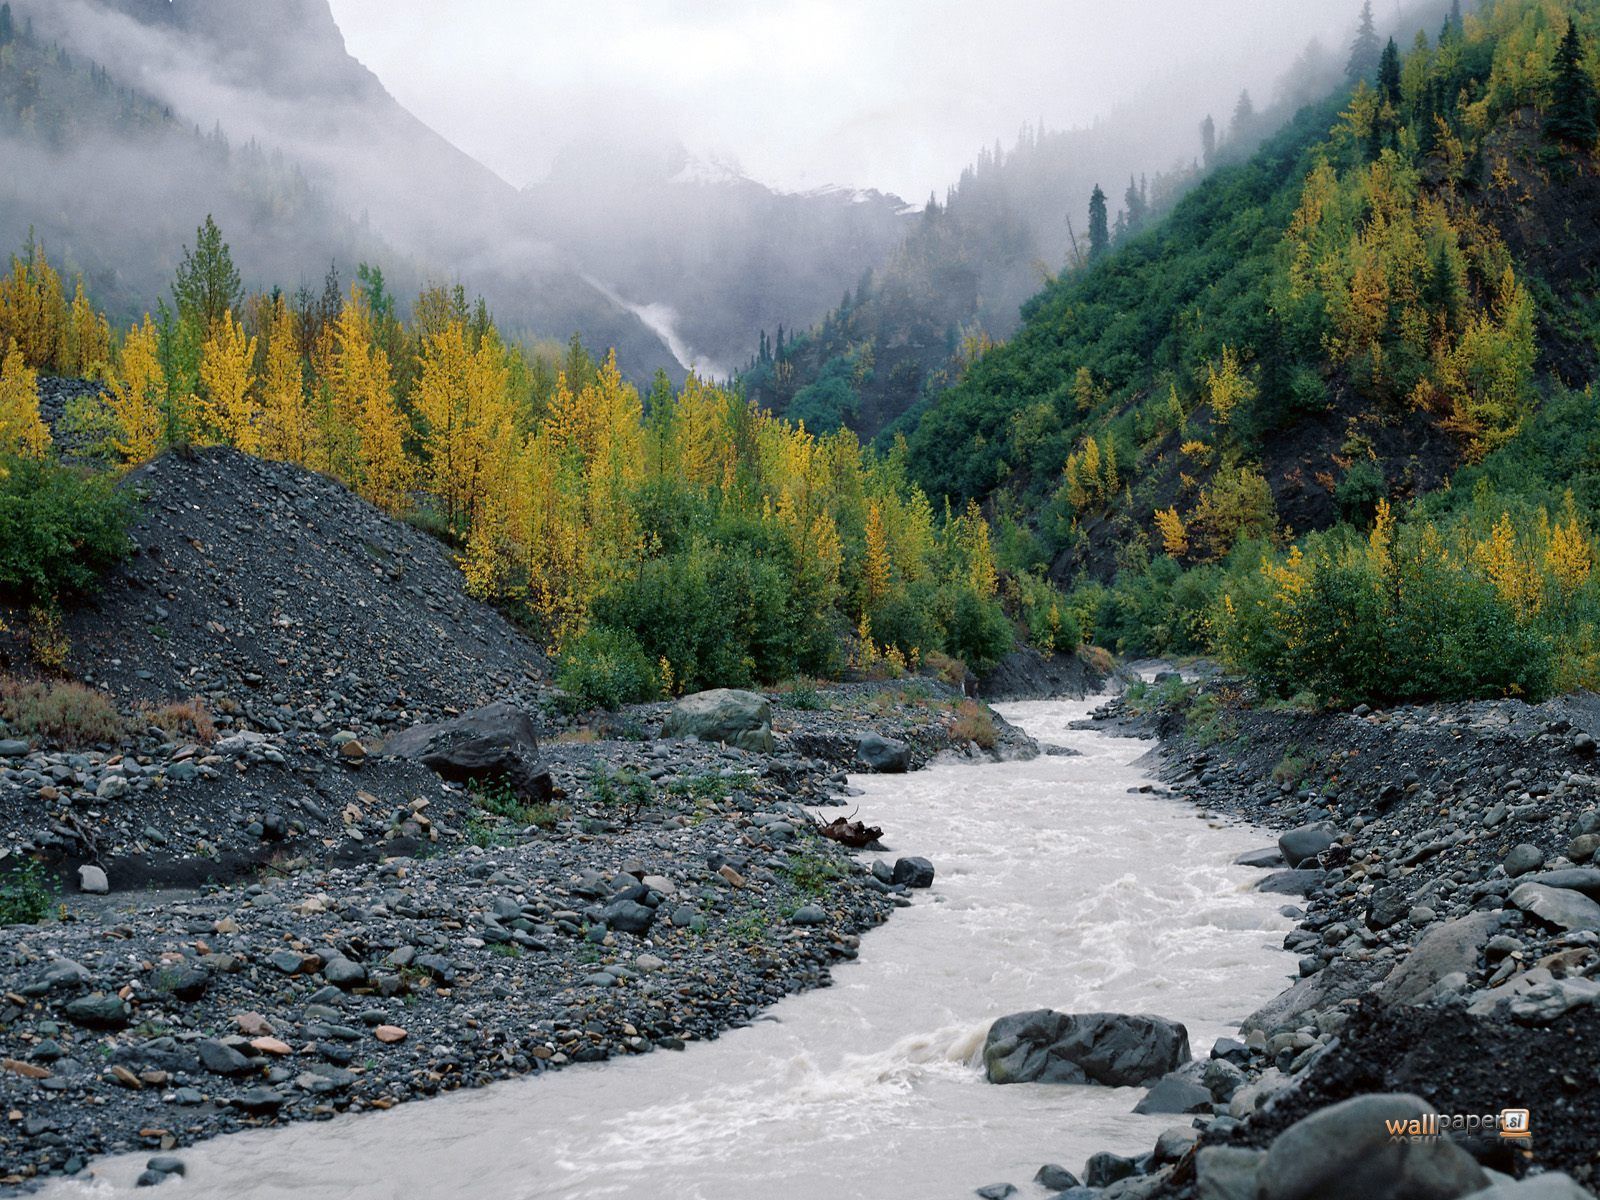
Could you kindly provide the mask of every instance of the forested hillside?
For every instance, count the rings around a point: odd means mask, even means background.
[[[1342,61],[1312,41],[1267,105],[1242,92],[1231,111],[1214,115],[1194,110],[1175,132],[1170,103],[1114,113],[1086,129],[1053,130],[1027,125],[1011,148],[984,148],[941,200],[932,195],[896,253],[881,268],[867,272],[820,324],[801,330],[766,327],[741,380],[755,401],[824,431],[845,425],[868,437],[914,424],[913,408],[954,384],[975,354],[1017,331],[1021,305],[1059,275],[1073,273],[1154,225],[1198,180],[1220,165],[1247,159],[1262,139],[1308,101],[1322,100],[1341,76]],[[1183,149],[1168,160],[1150,147],[1171,144]]]
[[[1552,0],[1497,0],[1400,49],[1363,35],[1351,54],[1355,88],[1303,113],[1248,162],[1219,169],[1155,228],[1030,301],[1017,337],[984,353],[923,416],[911,439],[911,471],[933,495],[980,499],[1002,524],[1006,567],[1039,569],[1074,593],[1072,609],[1088,636],[1132,651],[1216,649],[1275,690],[1394,696],[1543,689],[1593,678],[1594,603],[1587,532],[1595,510],[1591,376],[1596,356],[1595,87],[1600,5]]]

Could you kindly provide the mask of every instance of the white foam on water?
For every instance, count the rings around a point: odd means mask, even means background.
[[[1095,1150],[1142,1153],[1178,1118],[1133,1116],[1139,1089],[985,1084],[981,1068],[982,1039],[994,1018],[1022,1009],[1151,1012],[1185,1022],[1197,1055],[1285,985],[1295,963],[1279,946],[1290,921],[1277,913],[1282,899],[1249,890],[1260,873],[1230,864],[1233,856],[1271,840],[1263,831],[1205,821],[1179,801],[1129,791],[1147,779],[1134,764],[1149,744],[1068,728],[1091,703],[1042,702],[1002,706],[1004,714],[1043,741],[1078,749],[1080,755],[980,767],[950,764],[910,775],[857,778],[862,816],[884,827],[896,853],[924,855],[937,865],[936,886],[863,940],[860,961],[836,967],[834,987],[783,1000],[767,1019],[681,1054],[665,1052],[457,1093],[384,1112],[222,1138],[182,1152],[190,1173],[174,1194],[270,1200],[388,1200],[455,1197],[584,1200],[618,1197],[676,1200],[833,1200],[969,1196],[976,1186],[1008,1178],[1025,1189],[1040,1163],[1057,1161],[1076,1171]],[[49,1196],[115,1195],[132,1186],[145,1155],[98,1163],[95,1183],[57,1183]]]

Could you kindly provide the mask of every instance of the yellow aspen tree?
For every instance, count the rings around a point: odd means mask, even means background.
[[[1208,365],[1207,396],[1215,420],[1222,425],[1228,425],[1239,405],[1253,400],[1257,392],[1256,385],[1243,373],[1236,353],[1232,347],[1224,346],[1220,362]]]
[[[1188,552],[1189,546],[1186,527],[1175,506],[1167,509],[1157,511],[1154,518],[1156,526],[1162,538],[1163,547],[1166,554],[1175,559],[1179,558]]]
[[[1115,495],[1120,485],[1120,477],[1117,460],[1114,438],[1108,434],[1102,458],[1101,478],[1102,496],[1108,499]]]
[[[255,379],[253,370],[257,341],[247,335],[229,310],[214,326],[203,344],[199,373],[205,394],[201,402],[202,423],[209,433],[222,443],[253,454],[259,447],[259,409],[253,394]]]
[[[111,343],[109,323],[104,316],[95,311],[85,295],[83,284],[79,278],[64,329],[64,349],[58,365],[61,371],[83,377],[100,379],[108,375],[111,359]]]
[[[0,453],[36,458],[43,458],[51,447],[50,433],[40,417],[37,371],[29,366],[20,347],[13,340],[0,364]]]
[[[1080,366],[1075,375],[1072,391],[1078,412],[1087,412],[1096,407],[1099,397],[1092,373],[1087,366]]]
[[[260,453],[269,458],[305,466],[313,465],[313,446],[316,430],[307,402],[296,317],[279,295],[274,301],[268,324],[266,357],[261,387],[262,398]]]
[[[1578,518],[1573,492],[1569,489],[1565,494],[1562,519],[1551,527],[1545,552],[1545,565],[1564,597],[1569,598],[1589,581],[1593,570],[1594,555],[1592,541]]]
[[[399,513],[405,508],[413,478],[413,467],[405,452],[406,421],[395,399],[388,357],[382,349],[372,345],[367,351],[368,363],[364,373],[366,381],[357,423],[360,459],[358,492],[370,502],[391,513]]]
[[[468,454],[465,446],[468,402],[468,373],[471,354],[463,321],[450,319],[439,332],[424,336],[414,397],[414,409],[422,424],[422,442],[428,490],[441,502],[447,522],[455,529],[463,518]]]
[[[884,523],[879,504],[875,501],[869,505],[865,530],[865,556],[863,570],[863,610],[873,612],[888,594],[891,581],[891,562]]]
[[[116,427],[112,442],[122,461],[129,464],[141,463],[153,457],[161,447],[165,423],[162,409],[167,389],[165,374],[160,361],[159,333],[149,315],[145,314],[142,325],[135,325],[129,330],[121,350],[119,369],[109,385],[108,406]]]
[[[42,247],[30,241],[25,258],[12,255],[10,275],[0,280],[0,345],[10,345],[14,340],[27,364],[36,369],[55,365],[62,349],[67,321],[67,308],[59,275],[50,265]]]

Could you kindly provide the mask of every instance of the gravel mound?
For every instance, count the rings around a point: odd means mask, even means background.
[[[132,535],[137,551],[93,601],[71,613],[65,625],[73,646],[69,670],[126,698],[158,701],[195,694],[236,700],[254,727],[275,731],[308,723],[391,726],[533,691],[547,663],[537,647],[496,611],[469,598],[449,550],[429,536],[385,515],[325,476],[216,447],[188,452],[169,452],[132,473],[127,482],[146,496]]]

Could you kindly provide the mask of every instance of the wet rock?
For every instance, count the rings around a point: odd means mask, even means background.
[[[1119,1181],[1133,1177],[1139,1173],[1138,1162],[1134,1159],[1107,1152],[1093,1154],[1086,1162],[1082,1184],[1088,1188],[1104,1188]]]
[[[1306,896],[1322,887],[1327,873],[1320,869],[1309,869],[1292,869],[1273,873],[1257,883],[1256,890],[1271,894]]]
[[[905,742],[887,738],[874,732],[869,732],[858,739],[856,756],[857,762],[868,770],[877,773],[903,773],[910,769],[911,761],[911,749]]]
[[[757,693],[732,689],[716,689],[683,697],[674,703],[662,726],[662,738],[694,737],[704,742],[721,743],[756,753],[771,753],[774,747],[770,703]]]
[[[1333,845],[1335,838],[1333,831],[1328,826],[1319,824],[1302,826],[1288,831],[1280,836],[1278,844],[1279,849],[1290,868],[1298,868],[1314,859]]]
[[[367,980],[367,971],[362,965],[345,958],[335,958],[324,965],[322,973],[329,984],[342,989],[348,989],[364,985]]]
[[[924,857],[902,857],[895,862],[891,882],[915,889],[930,888],[934,882],[935,872],[933,864]]]
[[[791,918],[791,923],[797,926],[819,926],[825,924],[827,920],[827,913],[822,907],[816,904],[806,904],[796,911]]]
[[[1070,1171],[1058,1164],[1047,1164],[1040,1167],[1032,1180],[1047,1190],[1058,1192],[1081,1186],[1079,1179]]]
[[[1007,1181],[978,1188],[974,1193],[982,1200],[1007,1200],[1018,1193],[1018,1189]]]
[[[1473,1158],[1449,1139],[1414,1142],[1393,1142],[1385,1122],[1417,1120],[1436,1113],[1432,1106],[1415,1095],[1396,1093],[1359,1096],[1324,1108],[1300,1120],[1275,1139],[1259,1172],[1259,1200],[1326,1200],[1358,1196],[1365,1200],[1453,1200],[1485,1187],[1489,1181]]]
[[[1178,1073],[1170,1073],[1158,1081],[1136,1105],[1133,1111],[1138,1114],[1180,1114],[1210,1112],[1214,1097],[1209,1090],[1197,1082]]]
[[[983,1054],[989,1082],[1098,1083],[1110,1086],[1134,1086],[1148,1084],[1190,1060],[1186,1027],[1156,1016],[1103,1013],[1063,1014],[1048,1009],[1004,1016],[991,1026]]]
[[[1471,1200],[1592,1200],[1592,1194],[1577,1184],[1568,1174],[1555,1172],[1516,1181],[1501,1182],[1482,1191],[1471,1193]]]
[[[275,1113],[286,1103],[287,1097],[280,1092],[268,1087],[253,1087],[228,1102],[246,1113],[257,1115],[265,1115]]]

